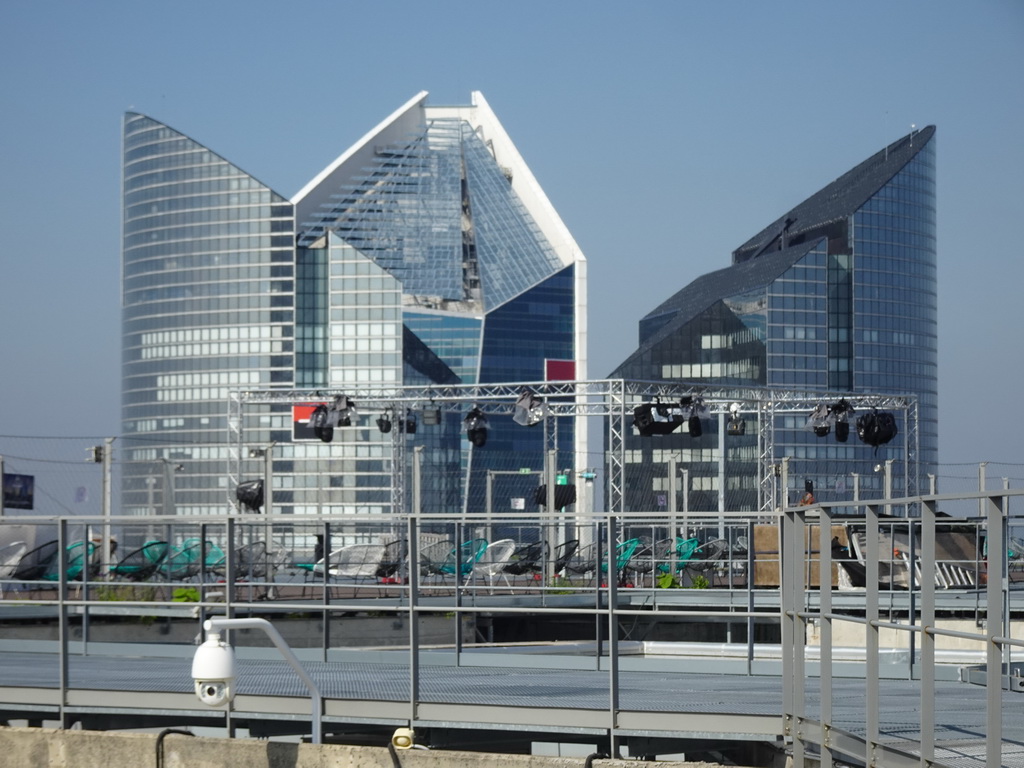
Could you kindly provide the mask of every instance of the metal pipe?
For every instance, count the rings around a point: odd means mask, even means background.
[[[270,638],[285,660],[289,664],[309,690],[312,700],[312,743],[318,744],[322,743],[322,695],[319,688],[303,667],[284,639],[272,624],[268,620],[257,618],[236,618],[232,619],[216,617],[211,617],[204,622],[203,627],[208,632],[224,629],[237,629],[248,628],[261,630]]]

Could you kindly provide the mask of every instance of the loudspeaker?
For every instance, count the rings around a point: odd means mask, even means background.
[[[396,749],[401,749],[405,750],[410,749],[414,746],[415,736],[413,729],[404,727],[396,729],[391,739],[392,746]]]

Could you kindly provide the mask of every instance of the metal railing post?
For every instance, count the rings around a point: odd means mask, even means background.
[[[1009,637],[1009,627],[1003,627],[1003,616],[1004,580],[1008,577],[1004,565],[1006,561],[1006,534],[1007,522],[1004,506],[1008,500],[1002,496],[988,496],[983,499],[986,507],[987,540],[986,627],[986,761],[989,766],[1001,765],[1003,668],[1002,663],[1002,650],[995,638]],[[1011,672],[1007,667],[1006,674]]]
[[[69,645],[70,633],[68,624],[67,605],[67,549],[68,543],[67,536],[68,524],[66,518],[61,518],[58,525],[57,557],[58,577],[57,591],[58,601],[58,613],[59,663],[59,683],[60,693],[59,716],[62,728],[67,728],[65,709],[67,699],[69,675]]]
[[[408,585],[409,603],[408,608],[409,638],[409,720],[411,725],[417,718],[420,682],[419,665],[419,616],[418,609],[420,571],[418,537],[419,533],[419,517],[415,514],[409,516],[407,528],[408,570]]]
[[[608,625],[609,685],[609,755],[614,758],[618,757],[618,741],[616,733],[618,720],[620,683],[617,621],[616,610],[618,578],[617,546],[618,538],[618,519],[611,515],[608,520]]]
[[[832,650],[833,638],[832,607],[832,557],[831,553],[832,531],[832,508],[821,508],[819,520],[819,639],[820,713],[819,720],[823,725],[832,723],[833,709],[832,705],[833,683]],[[822,740],[820,768],[830,768],[833,764],[833,755],[826,738]]]
[[[868,753],[865,757],[867,762],[873,763],[873,751],[879,740],[879,714],[878,710],[880,689],[879,672],[879,563],[880,557],[879,504],[866,504],[866,549],[865,606],[865,721],[866,745]]]
[[[922,505],[921,548],[922,552],[920,581],[921,601],[921,624],[924,629],[921,640],[921,706],[920,727],[922,739],[921,744],[921,757],[923,765],[930,765],[934,760],[935,720],[935,636],[929,629],[935,626],[936,526],[937,502],[928,499]]]

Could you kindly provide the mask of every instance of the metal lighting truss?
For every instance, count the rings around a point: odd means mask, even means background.
[[[550,418],[605,417],[607,424],[607,509],[611,512],[625,512],[624,475],[626,434],[632,427],[633,408],[648,401],[678,401],[685,396],[700,396],[709,415],[730,414],[730,404],[740,403],[742,413],[756,413],[758,420],[759,509],[766,513],[775,507],[776,468],[782,458],[775,454],[777,416],[789,414],[809,415],[818,405],[845,399],[857,412],[876,408],[902,414],[904,480],[908,497],[917,495],[919,484],[919,433],[917,396],[911,395],[860,394],[807,390],[789,390],[749,387],[714,387],[699,383],[611,380],[503,383],[480,385],[420,386],[379,388],[238,390],[229,393],[229,503],[237,510],[234,489],[240,481],[246,407],[256,405],[326,402],[343,393],[366,412],[389,409],[397,418],[392,434],[392,502],[396,510],[405,509],[405,446],[397,415],[429,408],[462,413],[475,405],[486,415],[512,415],[516,399],[527,389],[545,401]],[[556,430],[547,431],[549,446]]]

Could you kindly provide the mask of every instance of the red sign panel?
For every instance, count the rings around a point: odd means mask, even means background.
[[[308,440],[320,440],[316,436],[312,428],[308,423],[313,412],[321,403],[305,403],[293,405],[293,440],[299,441]]]
[[[567,360],[545,359],[545,381],[574,381],[576,378],[574,360]]]

